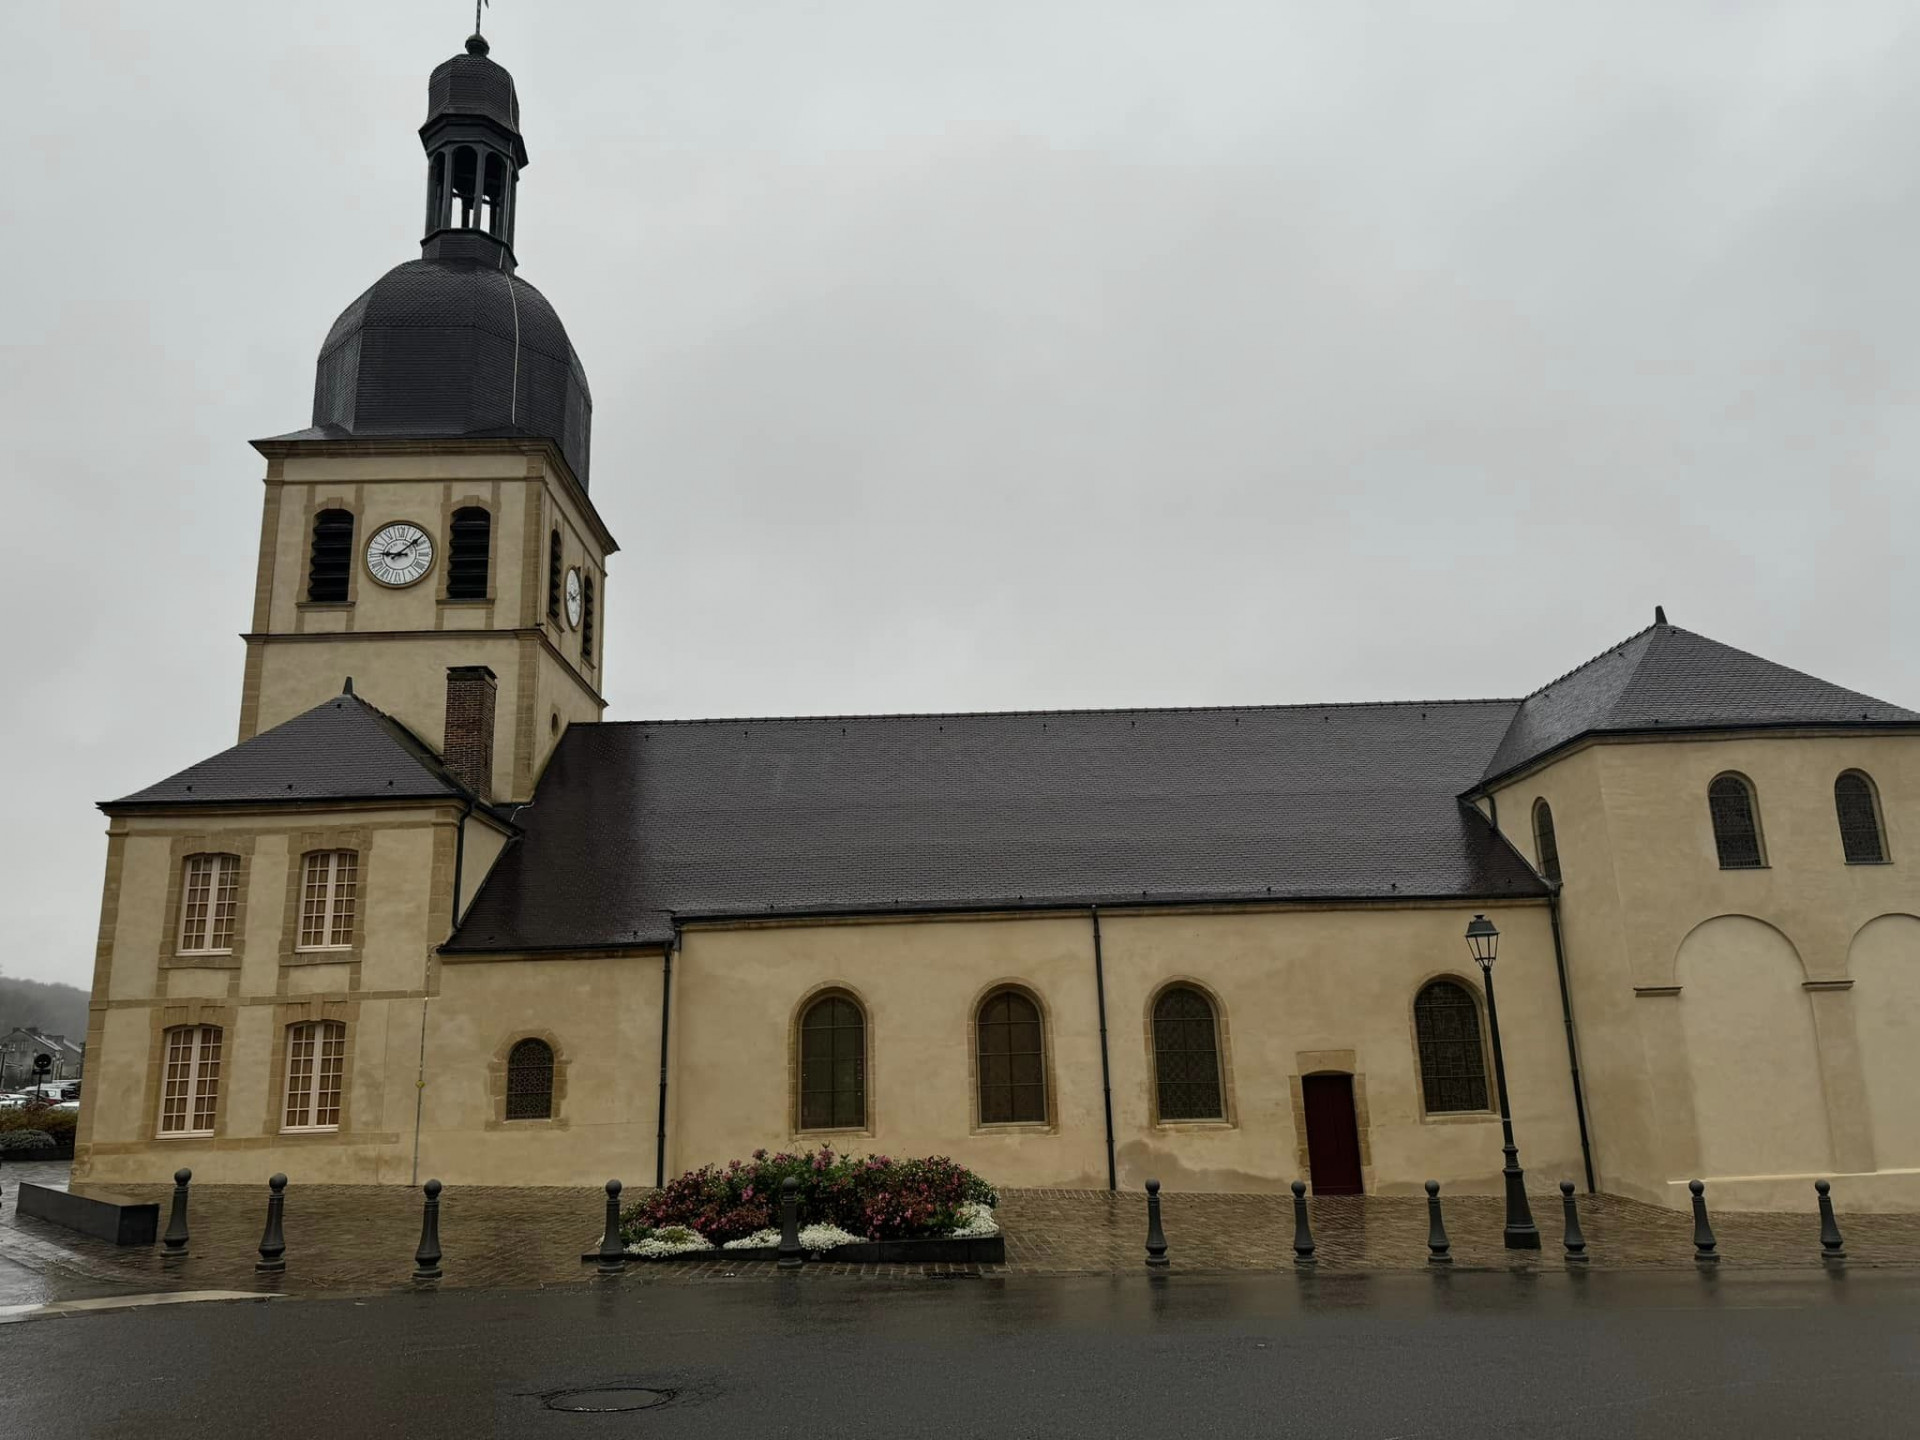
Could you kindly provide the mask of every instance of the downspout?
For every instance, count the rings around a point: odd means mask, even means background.
[[[1559,884],[1550,887],[1549,900],[1550,920],[1565,1033],[1587,1192],[1595,1193],[1596,1185],[1576,1043],[1558,905]]]
[[[667,1136],[667,1113],[669,1074],[670,1003],[673,953],[681,946],[680,923],[674,921],[672,939],[663,949],[660,1035],[655,1187],[663,1188],[665,1180],[665,1148]]]
[[[419,1160],[423,1114],[428,996],[423,994],[416,1088],[415,1132],[410,1184],[419,1184]],[[452,900],[449,937],[457,930],[461,911],[461,900],[465,826],[474,809],[476,799],[470,794],[456,830],[456,849],[452,881]],[[433,957],[429,954],[427,964],[431,966]]]
[[[1089,907],[1093,938],[1102,1074],[1108,1190],[1112,1192],[1117,1190],[1115,1138],[1112,1101],[1102,939],[1098,905]]]

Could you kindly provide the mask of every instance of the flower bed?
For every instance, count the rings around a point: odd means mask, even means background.
[[[730,1258],[754,1259],[771,1257],[779,1243],[778,1215],[782,1183],[790,1177],[798,1183],[802,1249],[812,1254],[851,1260],[908,1259],[922,1249],[927,1260],[999,1259],[1003,1249],[992,1211],[998,1199],[984,1180],[945,1157],[899,1160],[883,1156],[850,1157],[824,1146],[818,1151],[774,1154],[757,1150],[751,1159],[687,1172],[627,1210],[621,1218],[628,1254],[655,1260],[727,1251]]]

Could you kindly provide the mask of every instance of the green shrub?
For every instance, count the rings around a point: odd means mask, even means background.
[[[0,1134],[19,1131],[41,1131],[54,1135],[57,1141],[73,1136],[77,1124],[78,1112],[28,1106],[0,1110]]]
[[[751,1159],[687,1172],[630,1208],[623,1217],[623,1232],[629,1243],[648,1238],[671,1226],[685,1226],[717,1246],[777,1225],[782,1182],[791,1177],[798,1182],[803,1223],[826,1223],[875,1240],[944,1235],[962,1223],[959,1208],[966,1203],[994,1203],[996,1198],[986,1181],[946,1157],[898,1160],[883,1156],[849,1158],[824,1147],[814,1152],[770,1154],[757,1150]]]
[[[57,1146],[54,1137],[44,1130],[28,1129],[15,1129],[0,1132],[0,1153],[11,1155],[26,1155],[55,1150]]]

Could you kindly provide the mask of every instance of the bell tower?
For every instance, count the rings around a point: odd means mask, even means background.
[[[618,549],[588,495],[592,403],[584,369],[552,304],[519,274],[513,241],[527,153],[514,81],[479,34],[432,72],[420,139],[426,155],[426,211],[420,258],[394,267],[345,308],[328,333],[317,361],[311,425],[255,444],[267,462],[261,546],[242,697],[241,740],[308,710],[352,681],[355,691],[444,753],[453,709],[471,730],[476,684],[490,684],[492,798],[525,799],[564,728],[600,718],[607,559]]]

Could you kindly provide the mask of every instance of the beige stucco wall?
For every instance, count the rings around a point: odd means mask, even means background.
[[[1886,1013],[1866,1020],[1849,961],[1857,938],[1881,916],[1914,912],[1920,887],[1912,875],[1920,839],[1920,735],[1780,733],[1590,744],[1500,788],[1493,797],[1502,829],[1529,860],[1537,861],[1531,814],[1536,797],[1552,805],[1563,876],[1562,919],[1600,1187],[1681,1206],[1688,1177],[1707,1178],[1722,1204],[1802,1205],[1816,1174],[1832,1175],[1853,1204],[1878,1208],[1920,1208],[1920,1176],[1914,1160],[1875,1156],[1882,1088],[1906,1074],[1890,1056],[1885,1031],[1910,1022],[1914,999],[1896,962],[1872,961]],[[1755,787],[1767,865],[1762,869],[1720,870],[1706,800],[1707,786],[1725,770],[1744,774]],[[1878,788],[1891,862],[1883,865],[1846,865],[1834,810],[1833,781],[1846,769],[1865,770]],[[1764,1135],[1728,1110],[1741,1105],[1740,1116],[1791,1116],[1793,1139]],[[1741,1074],[1741,1097],[1729,1097],[1727,1079]]]
[[[672,1169],[824,1138],[860,1151],[949,1154],[1005,1185],[1104,1187],[1106,1162],[1091,921],[1081,916],[689,931],[676,983]],[[1495,1117],[1423,1117],[1410,1006],[1421,983],[1444,972],[1479,988],[1462,938],[1471,906],[1102,916],[1119,1183],[1131,1187],[1151,1176],[1180,1189],[1273,1191],[1306,1174],[1293,1097],[1302,1070],[1351,1069],[1360,1092],[1368,1189],[1412,1194],[1427,1177],[1461,1190],[1493,1192],[1502,1160]],[[1505,935],[1497,979],[1519,1144],[1538,1188],[1581,1173],[1546,915],[1539,905],[1494,910]],[[1214,995],[1224,1014],[1230,1100],[1225,1123],[1153,1123],[1148,1008],[1160,988],[1175,978],[1197,983]],[[792,1053],[795,1020],[806,999],[824,987],[852,992],[869,1012],[869,1124],[858,1134],[805,1134],[796,1128]],[[1047,1023],[1051,1115],[1046,1127],[978,1126],[971,1064],[977,1001],[1003,983],[1017,983],[1041,1000]]]
[[[598,719],[603,710],[601,663],[607,606],[605,534],[542,449],[507,443],[498,452],[466,446],[454,452],[381,454],[297,453],[268,461],[261,551],[241,713],[241,739],[280,723],[337,693],[350,675],[359,694],[400,719],[437,750],[443,739],[446,669],[451,665],[487,664],[499,678],[493,791],[501,798],[525,798],[565,726]],[[355,548],[347,603],[317,605],[306,600],[313,518],[329,508],[345,508],[355,515]],[[455,509],[481,505],[491,513],[490,595],[484,602],[446,599],[448,528]],[[415,585],[393,590],[374,582],[364,570],[364,546],[381,525],[406,520],[429,532],[437,549],[433,568]],[[549,536],[556,528],[562,536],[563,569],[578,567],[595,582],[594,654],[585,653],[583,631],[546,614]]]

